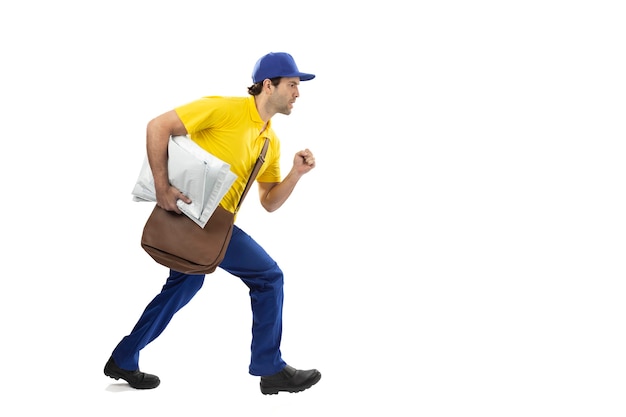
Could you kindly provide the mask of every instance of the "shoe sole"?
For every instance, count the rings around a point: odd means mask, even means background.
[[[282,389],[275,387],[263,387],[262,384],[260,388],[263,395],[274,395],[280,392],[284,392],[295,393],[301,392],[311,387],[320,381],[321,377],[321,373],[318,373],[315,378],[311,380],[309,384],[299,387],[288,389]]]

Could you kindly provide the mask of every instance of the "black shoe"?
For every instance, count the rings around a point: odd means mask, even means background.
[[[132,387],[138,389],[153,389],[160,385],[160,379],[155,375],[148,374],[141,372],[138,370],[130,371],[119,368],[111,356],[106,364],[104,370],[104,374],[116,380],[123,379]]]
[[[260,386],[261,392],[264,394],[277,394],[281,391],[290,392],[299,392],[309,388],[318,382],[321,378],[321,374],[317,369],[307,370],[298,370],[288,365],[283,370],[273,375],[261,377]]]

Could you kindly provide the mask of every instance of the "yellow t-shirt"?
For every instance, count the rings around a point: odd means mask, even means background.
[[[211,154],[230,164],[230,169],[238,177],[220,203],[225,209],[234,213],[256,160],[262,149],[266,137],[270,138],[270,144],[263,164],[257,177],[260,182],[281,182],[280,161],[280,143],[272,129],[270,120],[263,132],[264,123],[258,113],[253,96],[237,97],[207,96],[175,108],[191,139]]]

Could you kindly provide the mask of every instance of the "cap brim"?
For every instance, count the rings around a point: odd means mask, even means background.
[[[314,74],[300,73],[298,75],[301,81],[306,81],[311,80],[315,78],[315,76]]]

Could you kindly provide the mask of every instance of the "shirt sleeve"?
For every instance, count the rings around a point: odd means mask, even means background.
[[[206,96],[177,107],[174,109],[184,125],[188,133],[191,134],[207,129],[216,128],[225,123],[230,119],[229,114],[230,107],[223,105],[225,101],[222,97]]]

